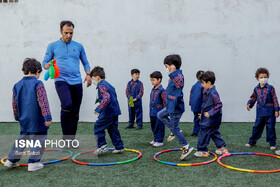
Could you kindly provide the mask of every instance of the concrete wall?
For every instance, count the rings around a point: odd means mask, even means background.
[[[261,66],[267,67],[271,74],[270,83],[275,86],[278,96],[280,96],[279,74],[280,46],[280,1],[276,0],[161,0],[54,0],[19,0],[19,3],[9,4],[0,4],[0,82],[0,99],[1,103],[0,114],[0,121],[13,121],[11,102],[12,87],[22,77],[21,67],[24,57],[35,57],[42,62],[48,43],[60,39],[59,26],[60,21],[66,19],[72,20],[76,25],[73,39],[83,44],[86,50],[91,67],[98,65],[105,67],[107,79],[116,88],[122,112],[119,121],[128,121],[128,116],[126,99],[124,94],[127,83],[130,79],[130,69],[139,68],[141,72],[140,79],[144,82],[145,92],[143,100],[145,121],[149,120],[148,112],[149,94],[152,86],[149,80],[149,74],[157,69],[164,74],[163,85],[166,86],[168,79],[162,62],[165,56],[174,53],[181,54],[183,61],[182,69],[185,76],[185,96],[186,110],[181,121],[192,121],[192,114],[188,105],[190,87],[196,82],[195,74],[198,69],[215,71],[217,78],[216,85],[223,103],[223,120],[235,122],[244,121],[254,121],[256,111],[246,112],[246,103],[257,83],[254,77],[255,70]],[[84,95],[80,115],[81,121],[95,121],[96,119],[93,114],[96,91],[94,85],[87,89],[84,84]],[[45,83],[54,120],[59,122],[60,105],[52,79]]]

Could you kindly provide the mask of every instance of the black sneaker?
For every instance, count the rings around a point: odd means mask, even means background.
[[[124,128],[126,129],[131,129],[136,127],[129,125]]]
[[[198,134],[194,133],[192,134],[191,135],[191,136],[196,137],[198,137]]]
[[[139,130],[143,128],[143,127],[138,125],[136,128],[136,130]]]

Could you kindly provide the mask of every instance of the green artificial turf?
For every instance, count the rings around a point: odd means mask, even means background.
[[[0,165],[0,175],[1,177],[0,186],[278,186],[279,182],[280,173],[262,174],[242,172],[228,169],[221,166],[216,162],[206,165],[201,166],[183,167],[171,166],[156,162],[153,158],[154,154],[162,150],[178,148],[180,147],[176,139],[171,142],[164,141],[164,147],[155,148],[148,144],[153,138],[149,122],[144,124],[144,128],[140,130],[131,129],[125,130],[126,123],[119,123],[119,129],[126,148],[140,150],[143,154],[142,158],[136,161],[125,164],[109,166],[89,166],[79,165],[69,160],[53,164],[47,165],[41,170],[34,172],[27,172],[27,167],[20,167],[13,169],[7,169]],[[252,148],[247,148],[244,146],[248,141],[251,134],[253,123],[223,123],[220,129],[223,138],[227,143],[229,152],[257,152],[270,154],[274,154],[274,151],[269,150],[269,146],[265,139],[265,130],[262,138],[257,142],[257,146]],[[276,158],[250,155],[246,156],[233,156],[222,159],[223,163],[231,166],[248,169],[259,170],[273,170],[280,169],[280,160]],[[77,160],[84,162],[104,163],[105,162],[119,162],[135,158],[139,154],[131,152],[124,152],[123,154],[115,155],[110,152],[96,158],[90,153],[77,157]],[[168,162],[185,163],[192,163],[203,162],[213,159],[213,156],[206,158],[197,158],[192,154],[183,161],[179,161],[181,151],[174,151],[158,155],[158,159]],[[0,136],[4,137],[8,135],[19,135],[18,123],[0,123],[1,130]],[[179,127],[183,130],[183,134],[191,145],[196,146],[197,138],[190,136],[192,129],[192,123],[181,123]],[[86,137],[93,134],[93,123],[79,123],[78,131],[78,135]],[[49,135],[61,135],[61,128],[59,123],[53,123],[48,132]],[[94,141],[81,142],[81,148],[73,151],[76,154],[82,151],[89,150],[88,146],[94,147]],[[67,153],[46,152],[45,155],[50,154],[58,159],[67,155]],[[1,138],[1,147],[8,151],[13,142],[6,143]],[[217,149],[212,140],[208,148],[213,152]],[[112,148],[112,144],[107,134],[108,145]],[[22,158],[21,163],[28,161],[26,156]],[[276,126],[276,132],[279,133],[279,123]],[[166,128],[166,138],[170,131]],[[50,160],[42,158],[42,162]]]

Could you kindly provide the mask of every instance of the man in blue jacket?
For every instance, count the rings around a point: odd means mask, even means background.
[[[62,37],[57,41],[49,44],[43,61],[43,67],[48,70],[51,64],[50,61],[55,58],[60,71],[60,76],[55,79],[55,87],[61,103],[61,124],[63,135],[63,139],[74,139],[76,134],[79,117],[79,112],[83,94],[82,81],[80,71],[80,59],[83,65],[86,76],[83,82],[87,82],[87,88],[91,85],[90,71],[90,67],[84,48],[81,44],[76,42],[72,40],[74,25],[71,21],[62,21],[60,24],[60,30]]]

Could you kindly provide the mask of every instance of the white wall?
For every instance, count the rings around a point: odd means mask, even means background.
[[[122,112],[119,121],[128,121],[128,116],[126,99],[124,94],[127,83],[130,79],[130,69],[139,68],[141,72],[140,80],[144,82],[145,92],[143,100],[145,122],[149,120],[148,112],[149,94],[152,87],[149,81],[149,74],[157,69],[164,74],[163,85],[167,85],[167,77],[163,63],[164,57],[172,53],[181,54],[183,61],[182,69],[185,76],[185,96],[186,110],[181,121],[192,121],[192,114],[188,105],[190,87],[196,82],[195,74],[198,69],[215,71],[217,77],[216,86],[224,105],[223,110],[223,121],[254,121],[255,111],[246,112],[246,103],[257,83],[254,77],[255,70],[262,65],[270,69],[271,77],[269,81],[276,88],[278,97],[280,88],[278,76],[280,53],[280,1],[276,0],[161,0],[54,0],[19,0],[19,3],[11,4],[0,4],[0,94],[0,121],[13,121],[11,102],[12,86],[22,78],[21,65],[25,57],[35,57],[42,62],[48,43],[60,39],[59,26],[60,21],[65,19],[72,20],[75,25],[75,31],[73,39],[83,44],[86,50],[91,67],[98,65],[105,67],[107,79],[116,88]],[[87,89],[84,84],[84,95],[80,115],[81,121],[92,121],[96,120],[93,114],[96,91],[94,85]],[[60,105],[52,79],[45,83],[54,120],[59,122]]]

